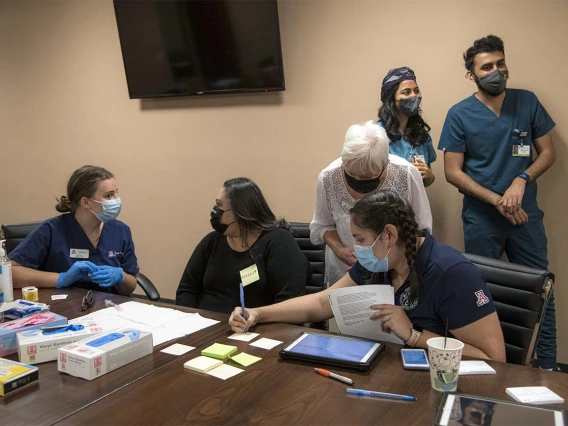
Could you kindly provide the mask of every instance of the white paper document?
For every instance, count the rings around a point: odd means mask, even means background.
[[[343,334],[398,344],[404,344],[404,342],[393,334],[382,331],[380,320],[371,320],[370,317],[376,312],[370,309],[370,305],[381,304],[389,304],[394,305],[394,291],[392,286],[388,285],[362,285],[331,290],[329,293],[329,301],[340,332]]]
[[[186,312],[186,315],[170,322],[163,324],[163,327],[172,331],[180,333],[185,335],[193,333],[213,325],[219,322],[219,321],[206,318],[202,317],[198,313],[188,314]]]
[[[100,326],[103,332],[125,327],[151,332],[154,346],[182,337],[213,325],[220,321],[205,318],[196,313],[189,313],[169,308],[163,308],[134,301],[116,305],[122,309],[118,310],[114,306],[93,312],[84,317],[69,321],[70,323],[87,319],[91,319]]]

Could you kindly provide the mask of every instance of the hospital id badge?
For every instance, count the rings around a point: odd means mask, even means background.
[[[241,280],[244,287],[255,282],[259,280],[260,279],[257,266],[258,265],[254,264],[253,265],[240,271]]]
[[[530,155],[530,145],[513,145],[513,150],[512,155],[515,157],[529,157]]]
[[[71,248],[70,251],[70,258],[88,259],[89,257],[89,250],[87,249],[75,249]]]

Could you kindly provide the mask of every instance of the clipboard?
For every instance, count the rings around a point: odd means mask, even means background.
[[[380,342],[364,339],[319,333],[306,332],[302,332],[299,336],[285,344],[279,351],[280,358],[284,360],[294,360],[354,369],[361,371],[367,371],[378,356],[385,349],[385,344]]]

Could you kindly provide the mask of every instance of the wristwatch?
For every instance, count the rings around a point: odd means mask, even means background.
[[[413,324],[410,330],[411,331],[411,335],[409,339],[405,342],[404,342],[407,346],[414,347],[422,334],[423,328],[414,324]]]
[[[518,175],[518,177],[519,177],[523,179],[528,183],[532,180],[531,179],[529,175],[527,173],[523,172]]]

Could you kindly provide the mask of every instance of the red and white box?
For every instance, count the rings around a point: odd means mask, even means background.
[[[153,344],[152,333],[129,328],[122,328],[103,333],[71,344],[58,349],[58,371],[89,380],[92,380],[145,356],[153,353]]]
[[[49,328],[49,324],[43,328],[25,331],[17,333],[19,361],[23,363],[30,364],[34,364],[57,360],[58,354],[58,348],[95,335],[102,332],[101,327],[90,319],[83,322],[77,321],[64,325]]]

